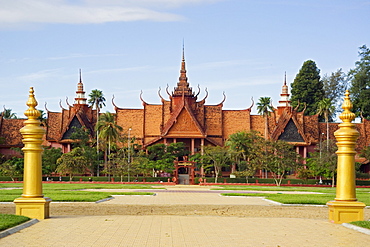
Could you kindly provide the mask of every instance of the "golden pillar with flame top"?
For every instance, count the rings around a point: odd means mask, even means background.
[[[359,133],[355,128],[355,126],[352,122],[355,118],[355,114],[351,112],[353,106],[350,100],[348,89],[347,89],[342,107],[343,111],[339,117],[344,122],[339,125],[339,129],[334,134],[337,140],[338,151],[336,152],[338,156],[337,169],[337,180],[336,197],[334,201],[330,201],[326,204],[329,208],[329,220],[334,223],[346,223],[354,221],[360,221],[364,219],[364,210],[365,204],[357,201],[356,197],[355,182],[355,157],[356,153],[355,149],[356,143]]]
[[[28,119],[24,122],[25,126],[20,131],[23,137],[24,146],[22,149],[24,153],[24,170],[23,189],[23,193],[21,197],[14,200],[16,207],[16,214],[38,219],[42,219],[49,218],[49,205],[52,199],[44,197],[42,193],[42,161],[41,156],[43,149],[41,145],[43,141],[42,138],[46,131],[40,126],[40,122],[37,118],[40,116],[40,112],[35,107],[37,106],[37,102],[34,96],[34,91],[32,86],[29,91],[29,97],[26,104],[29,108],[24,113]]]

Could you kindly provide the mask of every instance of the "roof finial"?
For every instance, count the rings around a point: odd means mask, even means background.
[[[184,37],[183,40],[183,50],[182,57],[182,61],[185,61],[184,50]]]
[[[82,76],[81,69],[79,69],[80,78],[79,82],[82,83]]]
[[[284,85],[285,87],[286,85],[286,70],[285,72]]]

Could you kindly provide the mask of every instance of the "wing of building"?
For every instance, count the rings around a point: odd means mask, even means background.
[[[195,92],[188,82],[184,53],[183,52],[179,80],[171,92],[166,88],[167,97],[163,98],[159,90],[160,104],[150,104],[144,101],[140,95],[143,106],[140,110],[116,106],[114,102],[116,122],[125,130],[130,129],[131,136],[135,137],[138,143],[145,147],[158,143],[168,144],[182,141],[191,154],[201,151],[203,145],[215,145],[222,146],[231,134],[240,131],[247,131],[255,130],[264,134],[265,126],[265,120],[263,116],[250,114],[253,105],[243,110],[223,110],[223,104],[226,99],[226,94],[221,103],[214,105],[206,105],[208,93],[207,89],[205,98],[199,99],[200,87]],[[290,103],[288,87],[285,79],[281,90],[279,103],[275,110],[268,118],[268,130],[269,138],[288,142],[294,145],[298,153],[303,157],[307,157],[309,152],[313,152],[320,141],[326,139],[326,124],[319,121],[318,115],[305,116],[304,111],[298,112],[292,108]],[[72,141],[70,137],[74,127],[85,127],[90,133],[93,139],[95,134],[94,127],[98,116],[97,111],[87,104],[85,95],[84,86],[80,77],[77,88],[74,104],[70,105],[67,100],[68,110],[61,106],[61,112],[52,112],[47,109],[47,119],[45,144],[55,147],[61,147],[64,153],[70,151]],[[0,153],[10,155],[9,148],[22,146],[21,137],[19,130],[22,126],[24,120],[18,119],[3,119],[0,115]],[[362,122],[355,125],[360,133],[356,149],[359,151],[370,144],[367,138],[370,132],[370,123],[364,118]],[[329,138],[335,141],[334,132],[338,127],[338,123],[329,123]]]

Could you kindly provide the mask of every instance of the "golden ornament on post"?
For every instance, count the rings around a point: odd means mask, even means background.
[[[21,197],[14,200],[16,207],[16,214],[38,219],[42,219],[49,218],[49,205],[52,199],[44,197],[42,193],[42,154],[43,150],[42,145],[43,140],[42,140],[45,130],[40,126],[40,122],[37,118],[40,116],[40,112],[35,108],[38,104],[34,96],[34,91],[32,86],[29,91],[29,97],[26,104],[29,108],[24,113],[28,119],[24,122],[25,126],[20,131],[23,137],[24,146],[22,149],[24,153],[24,168],[23,189],[23,193]]]
[[[339,117],[344,122],[339,125],[339,129],[334,134],[337,140],[338,151],[336,152],[338,156],[337,169],[337,176],[336,197],[334,201],[330,201],[326,204],[329,208],[329,220],[334,223],[346,223],[354,221],[360,221],[364,220],[364,210],[365,204],[357,201],[356,197],[355,182],[355,157],[356,153],[355,149],[356,143],[359,133],[355,128],[355,126],[352,122],[355,118],[355,114],[351,112],[353,106],[350,100],[349,92],[347,89],[342,107],[343,111]]]

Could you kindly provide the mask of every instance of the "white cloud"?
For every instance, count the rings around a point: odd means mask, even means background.
[[[45,0],[0,0],[0,26],[6,26],[37,23],[53,23],[76,24],[101,23],[112,22],[139,21],[145,20],[152,21],[178,21],[183,19],[182,16],[159,10],[150,9],[154,2],[143,1],[138,1],[136,5],[134,1],[106,1],[101,1],[100,5],[97,1],[85,1],[73,4],[65,0],[57,0],[53,1]],[[191,1],[194,2],[210,2],[208,1]],[[157,2],[170,2],[162,0]]]

